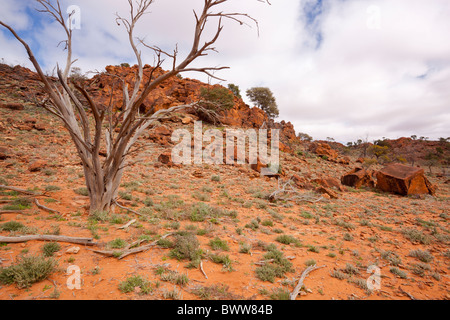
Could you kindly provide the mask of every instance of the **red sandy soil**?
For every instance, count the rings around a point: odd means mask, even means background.
[[[272,299],[271,294],[279,288],[291,292],[301,274],[306,268],[305,262],[313,259],[322,268],[309,273],[304,282],[304,288],[297,299],[394,299],[449,299],[449,184],[445,184],[446,179],[433,176],[428,177],[437,187],[437,196],[401,197],[372,190],[347,188],[347,192],[338,192],[340,198],[314,203],[289,201],[284,203],[271,203],[260,196],[277,188],[277,180],[260,177],[246,165],[222,166],[203,165],[197,166],[165,167],[158,164],[157,157],[166,150],[144,138],[138,143],[147,147],[132,159],[124,178],[122,191],[133,197],[124,203],[135,210],[145,207],[143,201],[150,199],[154,202],[145,212],[145,219],[117,208],[114,214],[121,219],[119,224],[109,221],[99,222],[95,231],[89,230],[88,198],[73,191],[84,186],[82,168],[67,134],[56,120],[28,105],[23,111],[14,111],[14,119],[36,118],[40,122],[47,124],[44,131],[18,129],[10,124],[6,132],[0,133],[1,146],[8,150],[10,157],[0,162],[0,176],[3,184],[42,191],[51,186],[57,186],[61,190],[48,192],[48,197],[39,198],[41,203],[61,213],[52,214],[34,207],[24,210],[22,214],[2,214],[0,224],[13,220],[33,228],[38,234],[55,233],[66,236],[89,237],[96,235],[97,246],[81,246],[78,254],[67,254],[66,250],[77,245],[62,243],[54,258],[58,260],[58,269],[46,279],[25,289],[19,289],[14,284],[0,286],[0,300],[53,299],[165,299],[165,293],[176,288],[181,294],[181,299],[200,299],[205,296],[195,295],[196,289],[210,287],[208,299]],[[228,254],[232,262],[232,272],[204,257],[203,267],[207,280],[199,268],[186,269],[187,261],[179,261],[169,257],[170,250],[156,247],[120,260],[92,252],[103,247],[110,241],[120,238],[130,243],[145,233],[155,239],[173,230],[205,229],[206,233],[197,237],[204,252]],[[353,161],[348,165],[332,163],[306,153],[306,157],[282,153],[282,166],[287,175],[309,172],[314,177],[331,177],[338,178],[356,165]],[[254,272],[265,253],[262,243],[274,244],[291,260],[294,270],[273,283],[260,280]],[[223,217],[202,222],[194,222],[181,215],[201,200],[210,206],[237,211],[237,218]],[[13,264],[19,255],[41,253],[43,242],[31,241],[26,243],[8,244],[0,247],[1,268]],[[134,275],[140,275],[150,281],[154,289],[150,294],[143,295],[136,292],[124,294],[119,289],[119,284]],[[374,264],[381,268],[381,287],[379,291],[367,292],[351,279],[368,279],[367,267]],[[154,271],[161,266],[188,276],[190,282],[182,286],[163,281]],[[413,270],[419,259],[410,256],[410,252],[417,249],[429,251],[433,258],[424,274],[415,274]],[[67,269],[71,264],[81,268],[81,289],[70,290],[66,284],[68,278]],[[396,266],[408,275],[404,280],[391,273],[392,263],[382,257],[387,250],[395,253],[402,261]],[[337,270],[346,268],[347,263],[356,266],[358,274],[348,279],[338,279],[331,275]],[[163,217],[155,208],[163,202],[183,200],[173,212]],[[403,233],[404,229],[415,229],[431,240],[425,244],[409,240]],[[208,243],[217,236],[228,243],[229,252],[214,251]],[[300,241],[300,245],[285,245],[274,240],[281,234],[291,235]],[[46,161],[41,171],[29,172],[29,164],[37,160]],[[116,229],[134,217],[139,221],[125,230]],[[240,243],[252,244],[251,253],[240,253]],[[259,217],[260,227],[254,230],[245,226]],[[0,109],[2,120],[11,117],[11,111]],[[0,235],[7,236],[15,234],[1,230]],[[212,181],[215,175],[220,176],[220,181]],[[302,190],[298,191],[312,196],[318,196]],[[13,199],[4,194],[0,199]]]

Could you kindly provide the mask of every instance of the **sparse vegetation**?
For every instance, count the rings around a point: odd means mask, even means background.
[[[119,284],[119,289],[121,292],[126,293],[134,292],[142,295],[151,293],[153,290],[151,283],[147,280],[145,279],[141,276],[137,275],[138,276],[133,276],[128,278],[124,281]]]
[[[54,255],[54,253],[55,253],[61,250],[61,247],[59,243],[55,242],[49,242],[51,243],[47,243],[42,246],[43,255],[46,257],[50,257]]]
[[[37,282],[44,280],[52,273],[56,270],[56,261],[52,258],[47,258],[43,256],[31,256],[18,256],[16,264],[5,268],[0,268],[0,283],[8,285],[15,283],[20,288],[26,288]]]
[[[275,245],[271,245],[266,248],[268,252],[264,255],[264,259],[271,262],[266,263],[262,266],[256,268],[256,275],[260,280],[265,281],[274,282],[275,278],[279,278],[284,277],[285,273],[293,271],[292,264],[289,260],[285,258],[283,253],[277,249]]]
[[[197,98],[204,100],[206,109],[171,112],[148,128],[126,155],[123,175],[110,206],[91,206],[90,190],[110,188],[95,174],[85,166],[102,166],[108,157],[105,130],[111,129],[113,145],[120,146],[117,136],[127,134],[122,121],[126,112],[119,77],[126,77],[128,86],[132,86],[140,67],[122,64],[126,69],[113,65],[89,79],[73,68],[68,89],[75,90],[75,83],[85,87],[96,103],[98,97],[105,111],[100,148],[92,155],[96,142],[91,140],[82,151],[95,162],[83,163],[69,133],[54,115],[42,112],[42,107],[27,98],[35,96],[42,102],[42,87],[27,70],[0,65],[0,284],[4,298],[19,300],[36,300],[74,297],[78,299],[177,299],[187,298],[211,300],[289,299],[289,294],[306,268],[315,265],[328,266],[306,278],[298,299],[429,299],[445,299],[450,258],[449,198],[450,137],[428,142],[426,137],[392,140],[384,138],[372,145],[367,137],[344,146],[329,136],[326,141],[314,141],[310,135],[300,132],[296,140],[289,123],[281,124],[259,117],[261,110],[251,109],[238,100],[240,89],[233,85],[227,89],[179,76],[158,85],[157,104],[142,102],[133,119],[152,117],[144,114],[155,106],[163,115],[165,106],[190,103]],[[190,166],[165,163],[165,157],[176,142],[170,139],[170,132],[179,129],[193,134],[195,120],[203,120],[203,133],[216,129],[225,138],[227,129],[243,124],[243,129],[281,128],[280,165],[277,177],[262,177],[251,164],[233,165],[194,164]],[[398,162],[427,168],[425,175],[436,188],[434,195],[394,195],[369,186],[356,187],[342,186],[342,176],[354,168],[363,168],[373,179],[388,162]],[[72,100],[77,124],[82,125],[81,110],[87,113],[91,138],[96,134],[94,113],[82,91],[74,95],[84,105],[79,110]],[[80,265],[83,290],[68,291],[64,283],[70,275],[66,268]],[[369,265],[380,267],[382,289],[371,296],[367,286]],[[232,107],[238,101],[238,108],[225,113],[232,124],[215,122],[213,110]],[[89,246],[57,240],[55,236],[92,238],[94,245]],[[143,80],[152,72],[154,78],[171,71],[146,66],[143,71]],[[284,186],[287,192],[285,198],[272,199],[268,195]],[[312,146],[321,142],[329,155],[318,154]],[[10,103],[23,104],[24,109],[11,111],[3,106]],[[36,171],[29,166],[35,161],[46,163]],[[334,191],[336,198],[314,192],[319,191]],[[26,235],[43,237],[38,241],[27,241]],[[64,90],[54,77],[51,81],[60,90]],[[114,107],[108,107],[108,97],[114,102]],[[88,133],[80,126],[81,138]],[[110,120],[119,124],[110,129]],[[246,141],[246,156],[250,146]]]

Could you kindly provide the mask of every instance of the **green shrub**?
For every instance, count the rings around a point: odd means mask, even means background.
[[[310,259],[310,260],[305,261],[305,265],[308,266],[312,266],[317,264],[317,263],[314,259]]]
[[[183,286],[188,284],[190,280],[188,276],[185,274],[179,274],[178,272],[167,270],[165,270],[159,274],[162,281],[168,282],[172,283],[176,285]]]
[[[170,256],[179,260],[187,259],[192,261],[196,261],[200,259],[202,253],[199,242],[197,238],[194,234],[187,232],[179,232],[175,237],[174,244],[174,248],[170,252]]]
[[[139,276],[133,276],[124,281],[119,284],[119,290],[124,293],[135,292],[138,287],[140,290],[139,294],[149,294],[153,289],[150,282],[147,280],[138,275]]]
[[[413,243],[417,243],[416,242],[427,245],[431,243],[431,239],[428,235],[422,234],[424,233],[419,230],[413,229],[406,229],[402,230],[402,232],[405,237]]]
[[[391,269],[390,267],[390,272],[399,277],[403,279],[406,279],[407,277],[407,273],[401,270],[396,267],[392,267]]]
[[[127,242],[125,240],[118,238],[117,238],[107,244],[109,245],[108,246],[113,249],[119,249],[123,248],[127,246]]]
[[[16,283],[19,288],[27,288],[32,284],[46,279],[56,268],[56,261],[52,258],[46,258],[43,256],[19,256],[15,265],[0,269],[0,282],[7,285],[9,284]]]
[[[348,233],[345,233],[343,239],[346,241],[353,241],[353,239],[354,239],[352,235]]]
[[[411,269],[412,273],[413,273],[422,277],[425,276],[426,272],[431,270],[431,268],[428,264],[424,263],[416,263],[418,264],[413,264]]]
[[[292,236],[283,234],[283,235],[278,236],[275,240],[276,241],[283,244],[290,245],[291,243],[298,244],[300,243],[299,240]]]
[[[272,293],[270,294],[270,298],[273,300],[290,300],[290,293],[287,289],[281,288],[275,288],[277,289],[273,289]]]
[[[251,252],[252,246],[251,244],[247,243],[243,243],[240,245],[239,252],[241,253],[245,253],[247,254]]]
[[[411,252],[410,250],[409,256],[416,258],[423,262],[427,263],[432,261],[433,259],[433,257],[429,251],[416,250],[412,250]]]
[[[61,250],[61,247],[59,243],[55,242],[49,242],[51,243],[47,243],[42,246],[42,249],[44,256],[49,257],[53,256],[54,254],[55,253]]]
[[[211,240],[210,240],[209,244],[213,250],[220,250],[229,251],[229,248],[227,243],[226,242],[226,241],[219,239],[221,238],[216,237],[215,239]]]
[[[264,255],[264,260],[271,261],[255,269],[257,277],[263,281],[268,281],[273,283],[275,280],[275,278],[279,278],[283,277],[285,273],[293,271],[292,267],[292,263],[284,257],[283,253],[277,249],[275,245],[270,245],[265,248],[269,251]]]
[[[212,254],[211,254],[207,256],[211,261],[217,264],[222,264],[224,268],[224,269],[231,271],[233,270],[231,264],[232,266],[232,262],[228,255]]]
[[[85,187],[81,187],[73,190],[77,194],[84,196],[89,196],[89,193],[87,188]]]
[[[395,253],[391,251],[384,251],[381,253],[381,257],[385,260],[389,261],[391,265],[396,266],[398,266],[400,263],[401,265],[401,259],[398,254]]]
[[[2,207],[3,210],[23,210],[31,208],[32,204],[32,201],[28,198],[20,198],[13,200],[11,203]]]
[[[49,185],[45,187],[45,191],[58,191],[62,189],[59,186]]]
[[[218,175],[214,175],[211,177],[211,181],[218,182],[222,181],[221,180],[221,177]]]
[[[0,230],[3,231],[17,231],[26,227],[22,223],[15,221],[9,221],[5,223],[4,222],[1,226],[0,224]]]
[[[230,109],[234,107],[234,97],[232,93],[227,89],[220,86],[216,86],[211,88],[204,87],[200,89],[200,95],[201,99],[204,103],[203,104],[204,107],[210,109]]]

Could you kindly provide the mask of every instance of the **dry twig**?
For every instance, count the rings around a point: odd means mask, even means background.
[[[119,227],[116,228],[118,229],[126,229],[138,220],[134,219],[130,221],[124,225]]]
[[[268,197],[269,201],[273,202],[279,200],[289,201],[293,200],[314,203],[324,200],[323,196],[318,197],[314,197],[310,195],[300,194],[302,193],[298,192],[292,184],[292,177],[286,181],[282,182],[278,181],[278,189],[271,193]],[[287,198],[282,196],[288,194],[293,196]]]
[[[175,233],[171,232],[163,236],[159,239],[152,242],[144,246],[140,246],[135,248],[131,248],[139,244],[146,240],[140,240],[137,242],[135,242],[126,247],[123,251],[103,250],[92,250],[93,252],[101,254],[108,256],[114,256],[119,252],[121,253],[120,254],[117,258],[120,260],[124,258],[129,255],[138,253],[146,251],[150,249],[151,248],[156,246],[158,241],[166,238],[173,235]]]
[[[302,274],[297,285],[294,289],[292,293],[290,295],[290,300],[295,300],[298,295],[300,291],[303,286],[303,283],[307,275],[311,272],[318,269],[325,267],[325,265],[317,267],[316,265],[311,265],[313,266],[309,266]]]
[[[35,198],[34,201],[37,207],[48,212],[56,214],[60,214],[59,212],[53,209],[47,207],[43,205],[38,202],[37,198]]]

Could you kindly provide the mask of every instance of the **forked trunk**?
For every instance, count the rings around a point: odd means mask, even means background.
[[[92,169],[84,167],[85,173],[86,186],[88,190],[90,201],[90,211],[89,209],[91,215],[96,212],[109,212],[114,204],[116,200],[118,195],[118,191],[123,173],[123,169],[119,169],[113,174],[111,178],[107,178],[102,172],[95,172]]]

